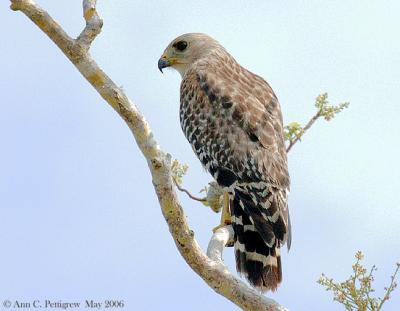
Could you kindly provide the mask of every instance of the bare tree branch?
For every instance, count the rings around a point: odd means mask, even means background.
[[[96,11],[96,0],[83,0],[83,7],[86,26],[77,39],[72,39],[51,17],[48,13],[37,5],[34,0],[11,0],[11,9],[22,12],[36,24],[64,53],[88,81],[114,110],[122,117],[131,130],[140,149],[147,161],[152,177],[154,187],[165,219],[178,250],[189,265],[211,288],[245,310],[287,310],[274,301],[262,295],[231,274],[221,262],[210,259],[201,249],[188,225],[183,210],[178,201],[171,175],[171,157],[162,151],[154,138],[150,128],[144,117],[119,87],[106,75],[92,58],[89,52],[90,45],[101,30],[102,22]],[[212,239],[221,241],[219,245],[222,254],[222,245],[228,242],[224,228],[222,241],[218,230]],[[210,256],[216,258],[211,251]]]
[[[211,259],[222,264],[223,264],[222,254],[225,247],[233,242],[234,233],[233,228],[231,225],[227,225],[219,228],[215,231],[209,243],[207,250],[207,256]]]
[[[87,50],[89,49],[91,44],[96,37],[101,31],[103,23],[102,19],[98,15],[96,9],[96,0],[88,0],[83,2],[83,15],[86,22],[86,26],[77,39],[77,42],[81,45]]]
[[[345,109],[349,107],[350,102],[342,102],[337,105],[329,105],[328,98],[328,93],[323,93],[318,95],[315,101],[315,107],[317,108],[317,112],[309,121],[303,128],[299,123],[295,122],[289,124],[285,126],[285,140],[289,141],[289,144],[286,150],[287,154],[295,144],[300,141],[303,136],[320,117],[322,117],[327,121],[331,121],[334,117]]]

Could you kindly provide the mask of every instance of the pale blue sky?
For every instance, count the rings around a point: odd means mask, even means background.
[[[305,122],[314,113],[313,102],[318,93],[328,91],[332,103],[345,100],[351,101],[351,108],[330,123],[319,121],[289,155],[290,172],[292,180],[290,206],[293,229],[292,250],[283,252],[284,283],[272,297],[292,310],[342,310],[316,282],[321,272],[340,280],[350,275],[354,252],[360,249],[365,252],[367,265],[377,264],[376,283],[380,294],[400,256],[400,170],[399,166],[400,64],[400,2],[396,1],[189,1],[99,1],[99,11],[104,20],[103,32],[93,44],[92,54],[103,68],[127,93],[145,115],[163,149],[191,167],[184,184],[195,193],[211,179],[201,167],[181,132],[178,117],[180,75],[172,71],[158,72],[157,61],[166,45],[177,35],[188,32],[204,32],[218,39],[241,64],[268,80],[280,99],[286,123],[293,121]],[[67,300],[116,298],[125,300],[126,310],[237,310],[235,306],[209,289],[190,269],[177,252],[159,208],[146,164],[126,126],[47,38],[24,15],[8,10],[8,0],[0,3],[0,22],[3,44],[0,51],[1,87],[0,139],[2,146],[0,157],[0,247],[0,299],[42,299]],[[43,0],[38,2],[50,12],[71,35],[78,35],[83,25],[80,0],[58,1]],[[192,228],[204,249],[219,216],[181,195],[181,200]],[[385,310],[399,310],[400,291],[396,291]],[[226,249],[225,260],[233,270],[233,249]]]

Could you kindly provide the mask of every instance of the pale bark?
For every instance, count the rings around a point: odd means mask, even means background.
[[[11,0],[11,9],[22,12],[28,17],[54,42],[105,100],[124,120],[131,130],[139,147],[147,161],[152,177],[154,187],[164,216],[179,252],[192,269],[214,290],[228,299],[244,310],[287,310],[274,301],[262,295],[231,274],[222,261],[222,250],[233,234],[229,228],[223,228],[216,231],[211,240],[209,249],[210,259],[201,249],[188,225],[186,218],[177,198],[170,170],[171,159],[169,155],[163,152],[154,138],[148,123],[136,107],[119,87],[106,75],[92,58],[89,52],[90,45],[101,30],[102,22],[96,11],[96,0],[83,0],[83,14],[87,24],[77,39],[71,38],[46,11],[41,8],[32,0]]]
[[[207,256],[214,261],[223,264],[223,261],[222,256],[225,246],[232,243],[234,234],[233,229],[231,225],[227,225],[216,230],[210,240],[207,250]]]

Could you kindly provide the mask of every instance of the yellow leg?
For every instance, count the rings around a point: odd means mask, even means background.
[[[229,224],[231,224],[231,217],[229,203],[229,196],[227,192],[226,191],[223,195],[223,206],[221,214],[221,218],[220,225],[219,225],[213,229],[213,233],[214,232],[218,229]]]

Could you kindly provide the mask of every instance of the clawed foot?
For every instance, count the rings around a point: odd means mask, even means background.
[[[218,229],[231,224],[231,218],[229,204],[229,196],[227,192],[226,191],[223,195],[223,209],[222,209],[220,225],[216,227],[213,229],[213,233],[215,233]]]
[[[212,232],[213,230],[213,234],[214,233],[219,229],[226,226],[231,224],[231,222],[232,221],[228,220],[226,221],[223,223],[222,223],[214,228],[213,228]]]

